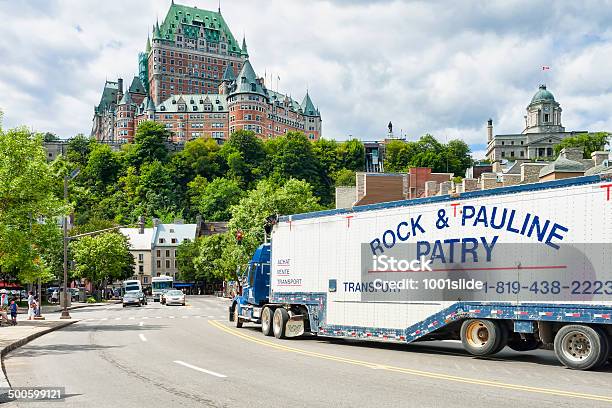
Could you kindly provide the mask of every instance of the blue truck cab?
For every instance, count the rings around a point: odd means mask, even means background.
[[[229,310],[230,314],[230,321],[234,321],[239,327],[244,320],[257,322],[260,318],[259,314],[261,307],[269,301],[270,281],[270,244],[266,243],[261,245],[257,248],[248,264],[245,275],[246,279],[242,287],[242,294],[237,296],[233,299]]]

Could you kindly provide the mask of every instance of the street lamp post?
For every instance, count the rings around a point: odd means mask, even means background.
[[[70,319],[71,317],[68,310],[68,300],[67,296],[68,286],[68,241],[67,230],[68,216],[64,214],[63,225],[63,274],[64,272],[63,281],[63,308],[60,319]],[[68,196],[68,176],[66,173],[64,176],[64,201],[67,202]]]

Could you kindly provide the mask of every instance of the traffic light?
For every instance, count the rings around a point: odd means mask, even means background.
[[[235,237],[236,237],[237,244],[241,244],[242,242],[243,236],[243,232],[241,230],[237,230],[236,233]]]

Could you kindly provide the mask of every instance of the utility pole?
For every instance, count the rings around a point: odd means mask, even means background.
[[[68,310],[68,299],[67,295],[68,287],[68,241],[67,230],[68,216],[64,214],[63,221],[63,263],[64,261],[63,270],[64,274],[63,281],[63,308],[62,313],[60,319],[70,319],[71,317]],[[64,202],[67,202],[68,196],[68,174],[64,174]]]

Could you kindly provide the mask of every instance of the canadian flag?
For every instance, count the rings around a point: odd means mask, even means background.
[[[550,70],[550,66],[542,66],[542,70],[544,71],[546,70]]]

